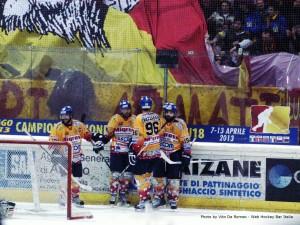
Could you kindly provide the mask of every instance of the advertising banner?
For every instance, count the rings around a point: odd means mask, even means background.
[[[191,125],[193,126],[188,126],[191,139],[197,142],[236,143],[252,143],[259,144],[257,143],[270,144],[275,144],[298,145],[298,128],[290,128],[288,134],[281,134],[261,133],[259,134],[251,133],[249,127],[235,126],[217,126],[201,125],[195,126]],[[0,119],[0,134],[13,135],[27,135],[23,132],[26,131],[35,136],[48,136],[54,124],[58,122],[57,120],[43,120],[21,119]],[[85,123],[90,131],[93,132],[106,133],[106,126],[107,122],[99,121],[86,121]]]
[[[58,190],[61,177],[59,166],[55,165],[51,162],[50,155],[38,146],[31,146],[34,153],[35,161],[34,168],[32,168],[27,151],[25,150],[26,146],[21,146],[13,145],[15,146],[0,145],[0,187],[3,189],[26,189],[31,190],[32,186],[31,175],[32,169],[35,169],[36,175],[38,178],[39,187],[41,191]],[[83,177],[79,179],[80,182],[93,188],[93,192],[109,192],[109,180],[110,172],[108,167],[105,162],[105,161],[109,162],[109,151],[103,151],[101,155],[95,154],[92,150],[91,146],[84,146],[84,152],[82,164],[83,166]]]
[[[199,142],[205,142],[228,143],[253,144],[265,144],[294,145],[298,145],[298,128],[289,128],[289,132],[286,134],[262,133],[253,133],[250,131],[250,127],[234,126],[215,126],[211,125],[203,126],[189,126],[189,130],[192,140]]]
[[[187,196],[193,196],[203,198],[217,198],[238,199],[265,200],[265,159],[262,157],[240,157],[232,156],[231,160],[227,155],[223,157],[219,156],[218,157],[209,155],[196,155],[193,155],[194,160],[195,158],[208,159],[198,164],[193,164],[190,166],[188,174],[184,174],[181,184],[180,194]]]
[[[266,173],[266,200],[269,201],[298,202],[300,202],[300,159],[286,159],[266,158],[266,165],[267,166]]]
[[[252,106],[251,107],[251,132],[256,133],[265,133],[284,134],[288,134],[289,132],[290,116],[290,107],[288,106],[274,106],[258,105],[254,105]]]

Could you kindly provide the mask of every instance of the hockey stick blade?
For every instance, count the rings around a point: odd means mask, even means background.
[[[81,189],[88,191],[92,191],[93,189],[92,187],[81,183],[72,175],[71,178],[75,183],[79,185]],[[23,131],[34,141],[38,141],[26,130]],[[47,154],[51,157],[51,155],[43,146],[39,144],[39,147]],[[62,170],[67,173],[68,171],[63,167],[64,166],[58,163],[57,165],[59,165]]]
[[[236,159],[203,159],[193,160],[193,158],[190,162],[191,164],[196,163],[205,163],[209,162],[222,161],[232,161]],[[167,163],[172,165],[173,164],[181,164],[181,161],[172,161],[164,152],[160,150],[160,154],[161,158],[165,160]]]
[[[191,163],[202,163],[213,162],[228,161],[233,161],[237,159],[195,159],[193,160],[192,158]]]
[[[181,164],[181,161],[172,161],[165,153],[165,151],[164,153],[161,149],[160,152],[160,157],[164,160],[169,164]]]

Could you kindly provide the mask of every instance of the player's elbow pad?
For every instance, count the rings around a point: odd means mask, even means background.
[[[107,144],[108,143],[110,139],[107,135],[103,135],[99,133],[92,133],[91,138],[92,141],[95,142],[101,141],[103,144]]]

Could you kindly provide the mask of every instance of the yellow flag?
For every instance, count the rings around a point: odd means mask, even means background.
[[[244,90],[244,92],[249,92],[250,90],[250,73],[248,69],[249,61],[249,59],[245,57],[244,57],[240,66],[239,67],[239,73],[238,88],[242,90]]]

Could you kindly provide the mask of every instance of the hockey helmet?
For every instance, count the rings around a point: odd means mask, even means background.
[[[163,106],[163,110],[166,111],[172,111],[175,115],[177,112],[177,108],[175,104],[171,102],[166,102]]]
[[[177,108],[175,104],[171,102],[167,102],[163,105],[164,117],[165,118],[167,122],[171,122],[175,119],[177,111]],[[171,114],[169,113],[170,111],[171,113]]]
[[[120,110],[125,109],[131,109],[131,105],[129,101],[124,99],[120,101],[119,106]]]
[[[140,107],[144,110],[146,110],[151,109],[152,105],[152,99],[150,97],[146,96],[142,96],[140,100]]]
[[[73,116],[73,111],[71,106],[65,106],[61,109],[60,114],[60,119],[64,125],[71,125],[72,120]]]
[[[130,117],[131,115],[131,105],[129,101],[127,100],[121,100],[119,104],[119,107],[121,115],[126,119]]]

